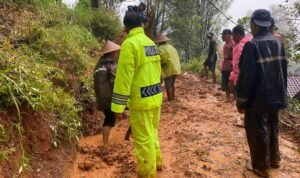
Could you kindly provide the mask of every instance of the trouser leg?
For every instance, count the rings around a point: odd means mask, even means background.
[[[245,126],[247,137],[248,142],[250,150],[251,159],[252,165],[254,169],[265,169],[269,168],[270,164],[270,151],[269,146],[270,144],[268,130],[268,114],[247,110],[245,116]]]
[[[153,124],[153,134],[155,147],[156,159],[156,168],[158,169],[162,169],[163,164],[160,148],[158,133],[158,131],[160,119],[161,108],[160,107],[155,109],[154,110],[154,116],[152,124]]]
[[[177,75],[173,76],[172,85],[172,100],[176,99],[175,98],[175,86],[176,76]]]
[[[170,77],[166,77],[165,81],[165,85],[168,99],[168,101],[172,101],[173,99],[173,94],[172,81],[172,79],[173,81],[172,76],[168,76]]]
[[[110,131],[112,127],[114,127],[116,120],[114,116],[114,113],[110,110],[109,109],[107,110],[102,111],[104,112],[105,117],[102,130],[103,138],[103,144],[108,144],[109,140]]]
[[[228,87],[229,75],[229,71],[222,71],[222,76],[221,89],[227,93],[228,91]]]
[[[160,108],[155,109],[143,111],[130,111],[130,122],[133,136],[135,145],[135,151],[137,162],[137,169],[139,177],[153,178],[156,177],[156,160],[159,160],[160,156],[160,152],[157,132],[159,121],[160,112]]]
[[[270,141],[270,159],[271,163],[275,164],[280,162],[281,158],[280,159],[279,145],[278,132],[278,128],[279,112],[277,111],[273,111],[275,112],[271,112],[269,116],[269,120],[270,124],[269,123],[270,129],[270,137],[269,135]]]
[[[125,136],[125,140],[130,140],[131,130],[131,128],[130,125],[127,131]]]
[[[204,69],[206,78],[208,78],[208,67],[205,63],[204,65]]]
[[[216,84],[216,74],[214,69],[212,72],[213,83]]]
[[[168,101],[172,101],[174,99],[172,98],[173,96],[172,88],[170,88],[166,90],[168,99]]]

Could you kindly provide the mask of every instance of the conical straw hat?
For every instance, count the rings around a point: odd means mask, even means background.
[[[169,41],[170,39],[166,36],[162,34],[161,34],[156,38],[155,42],[158,43]]]
[[[120,46],[113,42],[109,40],[104,44],[104,45],[101,50],[101,53],[102,55],[105,54],[120,50]]]

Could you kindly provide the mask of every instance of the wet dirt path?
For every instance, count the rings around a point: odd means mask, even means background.
[[[164,99],[159,132],[161,149],[164,157],[164,167],[163,171],[158,173],[159,178],[207,177],[236,178],[255,178],[256,176],[245,167],[245,163],[249,158],[249,153],[244,128],[234,126],[235,120],[239,116],[236,111],[234,102],[226,102],[224,94],[218,90],[218,86],[212,84],[208,81],[203,80],[192,74],[183,74],[177,81],[177,97],[176,101],[168,102]],[[134,155],[134,147],[132,141],[125,141],[124,138],[129,122],[125,119],[117,123],[117,125],[112,131],[110,146],[106,147],[101,146],[102,142],[101,135],[84,138],[80,141],[79,150],[74,161],[68,168],[66,177],[75,178],[127,178],[136,177],[135,169],[136,165]],[[278,170],[272,170],[272,176],[280,178],[296,178],[300,177],[300,154],[297,150],[299,146],[293,140],[288,134],[281,133],[280,140],[280,147],[282,155],[282,167]]]

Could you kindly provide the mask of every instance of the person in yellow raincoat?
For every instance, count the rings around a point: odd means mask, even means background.
[[[129,108],[130,114],[129,119],[135,146],[135,151],[137,162],[137,167],[138,177],[155,178],[158,170],[162,169],[162,159],[160,149],[158,134],[158,126],[159,126],[162,97],[160,78],[161,74],[161,68],[159,52],[154,42],[145,35],[142,25],[141,17],[137,12],[127,11],[123,21],[125,29],[128,34],[127,37],[121,46],[120,54],[114,87],[111,110],[115,113],[117,119],[119,119],[126,106]]]
[[[168,98],[168,101],[171,101],[175,99],[175,84],[176,76],[180,74],[181,72],[181,67],[178,53],[176,49],[170,44],[167,42],[170,40],[167,36],[160,34],[156,39],[156,43],[160,44],[159,45],[159,51],[161,59],[162,71],[162,77],[164,78],[165,82],[165,86]]]

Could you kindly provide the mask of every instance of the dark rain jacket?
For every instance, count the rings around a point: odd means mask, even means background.
[[[237,84],[237,105],[238,109],[264,111],[279,110],[287,107],[287,62],[284,49],[283,44],[274,37],[271,33],[265,32],[260,32],[250,41],[246,43],[240,58],[239,69],[240,67],[240,72]]]
[[[114,59],[106,59],[110,57],[102,57],[98,62],[94,70],[94,90],[99,111],[100,110],[110,110],[111,105],[112,95],[114,83],[116,69],[116,65],[112,65],[111,69],[107,68],[105,64],[105,62],[113,60]]]

